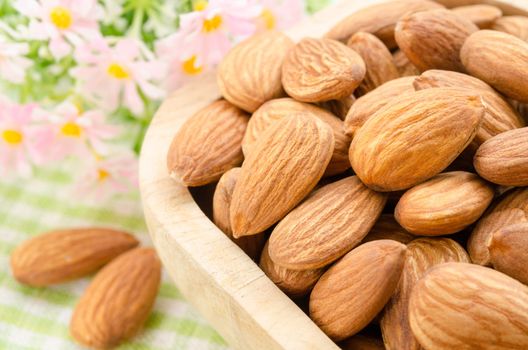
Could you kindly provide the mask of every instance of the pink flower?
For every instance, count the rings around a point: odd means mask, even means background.
[[[75,190],[76,194],[91,197],[99,200],[109,197],[114,194],[127,192],[138,187],[137,173],[137,160],[135,156],[127,151],[123,151],[118,155],[107,158],[92,157],[87,164],[86,171],[80,178]]]
[[[105,154],[109,151],[103,141],[110,139],[120,133],[117,127],[105,123],[105,115],[100,111],[96,110],[92,110],[85,112],[81,112],[78,107],[69,102],[65,102],[58,106],[55,113],[49,117],[53,127],[53,143],[50,157],[55,160],[64,158],[65,156],[72,155],[86,156],[92,152],[99,154]]]
[[[29,45],[26,43],[16,43],[8,42],[5,38],[0,36],[0,77],[15,84],[19,84],[24,82],[26,74],[26,70],[32,65],[32,61],[23,56],[29,52]]]
[[[103,108],[109,111],[115,111],[122,103],[136,115],[140,115],[144,110],[144,101],[140,95],[140,91],[146,96],[152,99],[161,99],[164,95],[164,91],[155,85],[155,81],[160,80],[164,74],[164,65],[154,59],[153,55],[144,48],[140,47],[140,43],[134,39],[122,39],[112,46],[105,40],[96,40],[79,48],[75,55],[79,65],[71,71],[72,75],[81,80],[81,91]]]
[[[251,35],[256,31],[255,19],[261,14],[262,10],[261,6],[250,0],[216,0],[206,1],[202,0],[195,3],[195,11],[187,14],[181,15],[180,30],[184,36],[181,58],[184,60],[196,57],[200,65],[213,65],[218,63],[225,54],[231,48],[231,39],[239,40]]]
[[[280,30],[288,28],[299,21],[304,15],[304,8],[305,4],[303,0],[261,0],[262,10],[258,20],[258,25],[260,30],[271,30],[276,29]]]
[[[31,162],[41,163],[48,149],[49,143],[51,139],[51,135],[47,129],[33,124],[36,119],[36,104],[19,105],[2,98],[0,98],[0,174],[4,175],[13,172],[26,176],[30,174],[32,169]]]
[[[14,5],[17,10],[24,15],[30,18],[28,33],[29,38],[37,40],[50,40],[49,45],[50,51],[55,58],[62,58],[71,52],[71,44],[78,46],[84,39],[93,40],[100,36],[97,20],[101,18],[102,10],[95,0],[84,0],[80,1],[72,0],[17,0]]]

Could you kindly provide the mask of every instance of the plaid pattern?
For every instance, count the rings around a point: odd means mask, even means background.
[[[93,226],[97,225],[119,228],[135,233],[143,244],[149,245],[149,239],[142,215],[138,193],[122,196],[107,202],[94,205],[84,204],[72,193],[65,190],[70,182],[70,176],[66,170],[40,170],[29,180],[0,180],[0,262],[3,267],[0,271],[0,349],[44,349],[63,350],[80,349],[69,336],[68,324],[73,308],[91,279],[87,278],[48,288],[32,288],[21,285],[12,277],[9,266],[9,256],[11,251],[23,241],[42,232],[60,227]],[[183,298],[165,274],[153,312],[146,323],[144,331],[129,342],[122,345],[119,349],[165,349],[220,350],[229,348],[224,341],[192,308]]]

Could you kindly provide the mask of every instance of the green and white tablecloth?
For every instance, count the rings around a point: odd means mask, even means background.
[[[85,203],[69,190],[70,176],[67,172],[59,170],[40,170],[29,179],[6,180],[0,178],[0,262],[2,267],[0,271],[0,349],[18,350],[33,349],[59,350],[66,349],[80,349],[69,336],[68,326],[72,311],[78,299],[92,278],[86,278],[69,283],[48,288],[30,288],[17,283],[11,275],[9,264],[9,256],[11,251],[24,240],[48,230],[63,227],[103,225],[127,230],[136,234],[143,244],[149,246],[150,242],[142,216],[141,207],[138,193],[91,205]],[[190,349],[194,350],[209,349],[228,349],[227,345],[219,335],[193,309],[183,298],[172,282],[165,274],[154,309],[146,324],[143,332],[131,341],[123,345],[118,349]]]

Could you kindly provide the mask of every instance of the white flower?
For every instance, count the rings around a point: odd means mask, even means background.
[[[4,79],[10,82],[17,84],[23,83],[25,79],[27,69],[32,65],[32,61],[26,57],[24,57],[29,51],[29,45],[26,43],[16,43],[10,42],[4,37],[0,36],[0,79]]]

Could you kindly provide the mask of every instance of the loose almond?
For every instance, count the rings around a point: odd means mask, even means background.
[[[350,167],[350,163],[348,159],[348,151],[351,141],[350,137],[345,134],[343,128],[343,122],[334,115],[323,109],[310,104],[296,101],[290,98],[282,98],[269,101],[262,105],[252,116],[248,124],[247,130],[243,140],[242,146],[244,154],[247,157],[250,153],[261,136],[275,121],[293,115],[305,115],[315,117],[329,125],[333,131],[335,143],[333,155],[325,172],[325,176],[329,176],[341,173]]]
[[[420,12],[403,17],[397,24],[395,32],[395,37],[399,47],[419,70],[424,71],[430,69],[441,69],[457,71],[464,71],[464,67],[460,60],[460,50],[466,39],[473,33],[478,31],[478,27],[468,20],[448,10],[443,9]]]
[[[481,29],[487,29],[491,27],[497,19],[499,19],[502,15],[502,11],[499,7],[484,4],[472,5],[456,7],[451,10],[458,15],[471,21]]]
[[[363,243],[370,242],[370,241],[386,239],[394,240],[401,243],[406,244],[417,237],[413,235],[407,231],[397,222],[392,214],[382,214],[376,222],[365,238],[363,239]]]
[[[233,192],[237,181],[241,171],[241,168],[236,167],[226,172],[220,179],[216,187],[213,198],[213,220],[216,225],[253,260],[258,261],[267,237],[265,233],[249,236],[242,237],[238,239],[235,239],[232,232],[229,215]]]
[[[376,191],[395,191],[409,188],[434,176],[447,167],[465,148],[473,139],[480,125],[484,111],[480,98],[458,89],[436,88],[405,94],[389,105],[375,113],[356,134],[351,144],[349,156],[354,170],[363,183]]]
[[[358,32],[351,37],[347,44],[351,48],[355,50],[362,58],[366,66],[366,74],[364,79],[358,87],[355,95],[360,96],[366,94],[386,82],[394,79],[399,78],[399,73],[395,65],[391,54],[382,41],[372,34],[364,32]]]
[[[350,95],[350,96],[343,98],[339,100],[333,100],[321,102],[317,104],[319,106],[330,112],[342,120],[344,120],[348,112],[353,104],[355,103],[356,99],[354,95]]]
[[[494,183],[506,186],[528,186],[528,127],[507,131],[490,139],[480,146],[475,156],[474,163],[477,172],[484,178]]]
[[[436,265],[448,262],[470,262],[467,252],[457,243],[451,239],[443,238],[419,238],[408,244],[406,257],[400,280],[395,292],[386,306],[383,312],[380,324],[385,345],[388,350],[398,350],[402,349],[415,350],[422,349],[414,337],[410,328],[408,308],[410,295],[414,287],[430,268]]]
[[[214,102],[201,110],[185,122],[172,141],[167,157],[167,164],[171,177],[187,186],[201,186],[218,180],[224,172],[234,167],[239,166],[243,159],[241,146],[249,118],[246,113],[224,100]]]
[[[26,241],[16,248],[11,255],[11,267],[14,277],[20,282],[32,286],[46,286],[64,282],[93,273],[111,260],[122,253],[137,246],[139,242],[130,234],[120,231],[104,228],[77,228],[57,230],[42,234]]]
[[[516,349],[520,350],[528,348],[528,287],[501,273],[485,267],[464,263],[448,263],[434,267],[418,282],[411,295],[409,306],[409,316],[412,332],[421,345],[426,349],[450,350],[455,349],[493,349],[497,350]]]
[[[486,82],[507,96],[522,102],[528,102],[528,43],[510,34],[489,30],[482,30],[471,35],[464,44],[460,52],[462,61],[465,67],[470,74]],[[508,60],[502,59],[508,56]]]
[[[393,61],[398,70],[400,77],[413,76],[421,74],[417,67],[412,64],[407,57],[404,52],[399,49],[393,53]]]
[[[393,99],[408,92],[414,92],[413,82],[416,77],[412,76],[396,79],[388,82],[356,100],[347,114],[344,124],[345,132],[349,135],[353,136],[360,127],[374,114],[385,106],[390,105],[394,100]]]
[[[393,293],[398,283],[402,270],[405,258],[406,247],[402,244],[391,240],[380,240],[363,244],[350,252],[323,274],[311,293],[309,306],[310,316],[315,323],[332,339],[338,341],[354,335],[366,326],[382,309]]]
[[[419,235],[434,236],[450,234],[460,231],[472,224],[480,218],[491,202],[494,196],[494,191],[492,187],[478,176],[468,172],[457,171],[444,173],[438,175],[429,180],[410,189],[402,196],[395,209],[395,218],[407,231]]]
[[[365,64],[360,55],[338,41],[327,39],[321,39],[305,38],[289,51],[285,59],[282,70],[282,83],[288,95],[301,102],[319,102],[344,98],[351,95],[364,78],[366,71]]]
[[[117,346],[121,342],[133,336],[139,331],[149,315],[155,301],[161,278],[161,264],[153,249],[147,248],[137,248],[118,257],[109,264],[97,274],[79,301],[74,311],[70,324],[70,332],[74,339],[79,343],[85,346],[98,349],[105,349]]]
[[[332,156],[334,149],[334,138],[332,130],[327,124],[322,122],[315,117],[294,115],[277,121],[262,135],[255,148],[247,158],[242,167],[241,173],[232,196],[230,212],[230,219],[234,237],[237,238],[262,232],[280,220],[310,193],[324,173]]]
[[[274,263],[269,256],[268,249],[268,244],[266,244],[262,253],[259,265],[267,276],[286,294],[292,297],[301,297],[310,292],[318,280],[324,272],[324,269],[302,270],[292,270],[284,268]]]
[[[489,247],[491,262],[494,268],[510,276],[527,285],[528,285],[528,270],[526,267],[528,264],[528,223],[522,223],[503,227],[494,233],[490,242]]]
[[[381,213],[385,204],[387,195],[372,191],[362,184],[357,177],[353,176],[325,186],[316,191],[282,220],[273,231],[270,238],[269,252],[272,260],[277,264],[290,269],[303,270],[321,268],[338,259],[360,243],[372,227]]]
[[[267,101],[284,95],[281,80],[282,65],[286,55],[294,44],[287,36],[279,32],[271,31],[251,37],[234,47],[224,58],[218,68],[217,79],[219,88],[224,98],[240,108],[249,112],[253,112],[261,105]]]
[[[494,30],[504,32],[520,38],[521,40],[528,41],[528,17],[524,16],[505,16],[496,20],[491,29]]]

